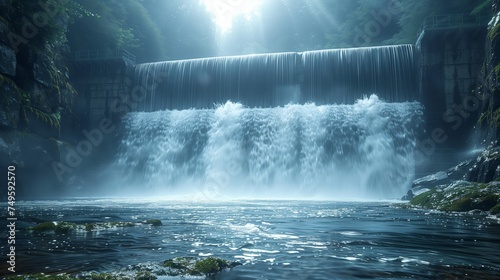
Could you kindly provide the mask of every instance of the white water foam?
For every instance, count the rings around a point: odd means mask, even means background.
[[[242,104],[229,102],[210,110],[192,109],[129,114],[125,121],[125,133],[115,165],[120,171],[124,180],[119,182],[121,192],[132,191],[146,195],[189,195],[197,199],[244,198],[290,198],[313,199],[372,198],[393,198],[402,196],[412,182],[416,155],[416,138],[421,126],[421,105],[413,102],[399,103],[386,103],[374,95],[351,105],[291,105],[273,108],[246,108]]]

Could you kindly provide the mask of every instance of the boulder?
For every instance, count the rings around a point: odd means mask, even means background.
[[[445,186],[459,180],[465,180],[469,171],[474,165],[474,160],[466,160],[455,166],[444,171],[440,171],[436,173],[419,178],[414,180],[411,188],[406,195],[402,197],[402,200],[411,200],[415,196],[420,194],[424,192],[439,186]]]

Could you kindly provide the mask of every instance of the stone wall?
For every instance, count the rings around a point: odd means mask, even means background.
[[[464,159],[464,152],[470,149],[472,140],[471,136],[481,110],[481,100],[475,91],[483,65],[485,53],[484,48],[484,39],[487,32],[486,28],[470,27],[468,28],[456,28],[433,30],[426,30],[417,44],[419,90],[420,100],[425,107],[426,125],[426,134],[421,141],[424,146],[422,150],[430,163],[418,172],[425,173],[445,169]]]
[[[118,122],[121,116],[119,107],[123,106],[122,101],[125,99],[129,99],[134,71],[134,66],[133,62],[122,57],[115,57],[113,58],[94,60],[82,60],[74,61],[71,68],[72,74],[71,83],[79,93],[74,109],[80,117],[82,125],[88,128],[97,128],[103,117]],[[129,107],[129,111],[133,109]]]

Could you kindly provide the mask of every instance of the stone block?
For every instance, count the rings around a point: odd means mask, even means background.
[[[92,100],[91,98],[90,107],[92,109],[99,109],[106,108],[106,101],[108,101],[104,98],[93,98]]]
[[[471,76],[469,64],[459,64],[461,65],[456,65],[456,78],[459,79],[467,79],[474,78]]]
[[[444,70],[445,80],[451,80],[455,79],[455,66],[453,65],[446,65],[445,67],[444,65]]]

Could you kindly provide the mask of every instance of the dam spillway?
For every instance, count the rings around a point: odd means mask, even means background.
[[[413,45],[396,45],[390,46],[281,53],[264,54],[156,62],[136,65],[133,84],[144,100],[137,109],[141,111],[153,111],[166,109],[213,108],[215,104],[223,104],[228,100],[241,103],[249,107],[271,107],[312,102],[318,105],[333,104],[353,104],[356,100],[374,93],[387,102],[400,102],[416,100],[416,72]]]

